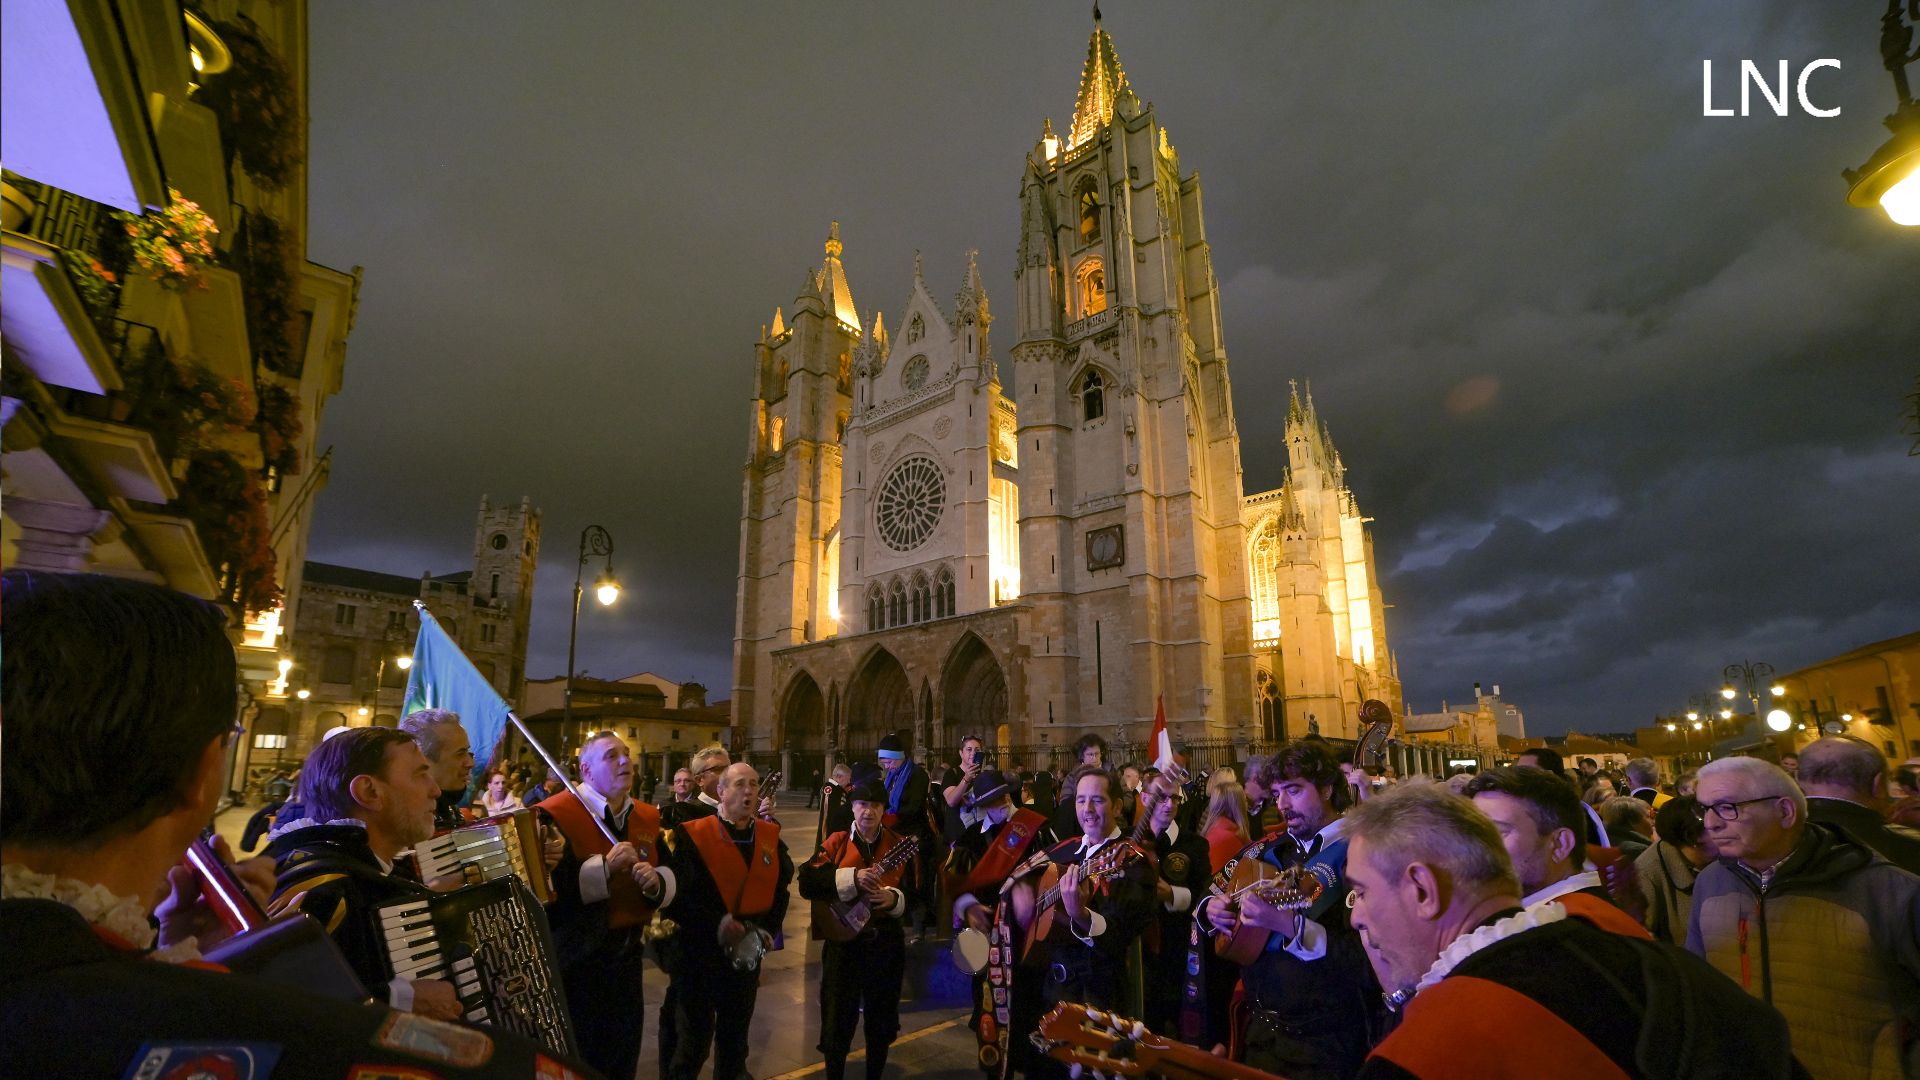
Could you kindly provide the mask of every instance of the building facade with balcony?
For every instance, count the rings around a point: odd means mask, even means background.
[[[950,306],[934,298],[917,266],[890,336],[877,312],[864,317],[853,302],[837,229],[788,310],[776,309],[756,348],[743,493],[732,703],[744,753],[785,752],[808,770],[836,756],[867,756],[886,732],[898,731],[924,758],[978,733],[1010,764],[1048,765],[1084,732],[1142,745],[1160,707],[1177,742],[1253,741],[1309,735],[1354,738],[1365,697],[1400,703],[1369,536],[1330,441],[1308,402],[1257,402],[1256,411],[1276,424],[1287,410],[1291,459],[1281,487],[1248,499],[1199,185],[1121,69],[1110,35],[1095,21],[1070,125],[1063,138],[1048,124],[1022,158],[1010,363],[994,356],[987,289],[971,257]]]
[[[107,573],[161,583],[229,607],[249,719],[275,679],[287,644],[283,597],[297,594],[316,495],[328,478],[319,429],[325,400],[340,390],[359,277],[306,259],[307,6],[303,1],[216,0],[188,9],[171,0],[69,0],[6,4],[0,34],[0,158],[6,166],[0,272],[0,435],[0,561],[11,567]]]
[[[707,688],[696,682],[678,683],[648,671],[614,680],[575,677],[571,725],[567,721],[565,675],[528,681],[524,704],[524,720],[543,746],[560,760],[573,760],[588,734],[609,729],[624,738],[634,755],[636,774],[650,774],[660,782],[669,782],[675,769],[686,765],[694,751],[714,743],[733,746],[729,702],[707,702]],[[787,767],[776,753],[752,759],[764,777],[769,770]],[[509,754],[518,760],[532,761],[533,753],[510,735]],[[786,787],[796,778],[789,772]]]

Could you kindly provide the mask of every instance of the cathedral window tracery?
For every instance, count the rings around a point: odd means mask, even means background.
[[[784,417],[774,417],[771,422],[770,431],[770,452],[777,454],[782,452],[784,441]]]
[[[867,599],[868,617],[867,627],[869,631],[884,629],[886,625],[885,597],[877,584],[870,588]]]
[[[1089,368],[1079,386],[1084,423],[1100,419],[1104,416],[1104,381],[1097,370]]]
[[[882,481],[876,507],[876,523],[883,542],[895,551],[909,551],[925,543],[941,520],[946,496],[944,479],[938,466],[928,457],[916,456],[903,461]]]
[[[917,391],[924,386],[928,378],[930,365],[926,355],[917,355],[910,359],[904,368],[902,378],[905,389],[909,392]]]
[[[907,612],[907,598],[904,586],[896,579],[891,586],[888,599],[888,626],[897,626],[905,624]]]
[[[935,590],[936,617],[946,617],[956,614],[954,598],[955,584],[951,571],[943,566],[939,571],[937,584]]]
[[[933,617],[933,605],[931,588],[924,574],[916,573],[913,582],[911,597],[912,621],[916,623],[928,620]]]
[[[1282,553],[1277,520],[1269,516],[1257,527],[1249,547],[1249,578],[1253,624],[1253,639],[1256,647],[1276,645],[1281,637],[1279,599]]]

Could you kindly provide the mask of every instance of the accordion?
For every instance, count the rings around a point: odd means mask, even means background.
[[[511,1030],[541,1043],[559,1055],[577,1056],[564,990],[553,963],[551,940],[543,909],[518,881],[506,878],[378,906],[374,911],[393,978],[445,980],[454,986],[467,1022]]]
[[[465,825],[416,845],[413,851],[421,882],[429,882],[449,875],[461,877],[469,884],[497,880],[512,875],[524,881],[541,903],[551,902],[553,895],[534,811],[523,808]]]

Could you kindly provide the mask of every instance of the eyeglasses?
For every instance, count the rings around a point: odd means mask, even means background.
[[[1750,799],[1697,805],[1693,810],[1694,816],[1704,822],[1710,811],[1724,821],[1729,822],[1738,820],[1741,812],[1740,807],[1757,803],[1770,802],[1786,796],[1771,795]]]

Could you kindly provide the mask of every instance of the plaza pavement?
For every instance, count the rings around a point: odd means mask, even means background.
[[[819,1021],[820,945],[809,940],[809,904],[799,899],[796,888],[784,925],[785,949],[767,954],[751,1029],[747,1069],[756,1080],[797,1080],[823,1074],[817,1044]],[[945,941],[929,941],[909,949],[908,970],[901,1011],[902,1033],[890,1052],[886,1077],[925,1077],[931,1080],[979,1080],[972,1032],[966,1027],[968,982],[951,964]],[[804,807],[805,793],[783,792],[778,813],[791,854],[797,865],[810,858],[819,813]],[[658,1006],[666,990],[666,976],[650,964],[645,979],[646,1032],[641,1066],[634,1080],[659,1080],[657,1030]],[[216,828],[239,852],[238,843],[256,804],[224,811],[216,820]],[[864,1035],[856,1031],[847,1074],[857,1080],[865,1077]],[[713,1075],[710,1062],[702,1077]]]

